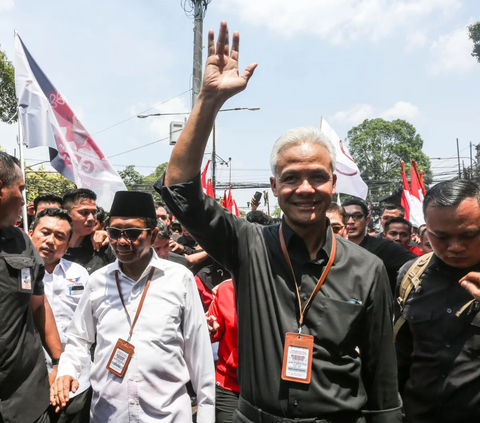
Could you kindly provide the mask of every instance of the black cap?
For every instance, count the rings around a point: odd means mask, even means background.
[[[152,218],[156,219],[156,214],[152,195],[147,193],[136,191],[120,191],[116,192],[110,212],[110,216],[125,217]]]

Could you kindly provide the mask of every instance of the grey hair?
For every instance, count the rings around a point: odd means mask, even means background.
[[[281,150],[288,146],[309,141],[320,144],[326,148],[329,153],[331,161],[331,166],[332,174],[335,170],[336,166],[336,148],[332,142],[319,128],[308,126],[298,127],[290,130],[279,138],[278,138],[273,147],[270,158],[270,164],[273,175],[275,174],[278,156]]]

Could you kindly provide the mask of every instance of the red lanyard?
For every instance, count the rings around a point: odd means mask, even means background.
[[[282,225],[280,225],[279,232],[280,242],[282,251],[289,266],[295,283],[296,291],[299,307],[300,316],[299,321],[299,333],[301,333],[301,327],[303,324],[304,318],[314,298],[320,289],[324,282],[328,274],[333,263],[336,252],[336,240],[335,236],[332,230],[332,245],[329,259],[321,275],[315,288],[307,302],[304,308],[302,309],[299,289],[292,264],[286,247],[283,234]]]
[[[129,335],[127,342],[130,342],[133,332],[134,327],[137,321],[143,306],[144,301],[151,282],[152,277],[154,272],[154,267],[152,267],[148,277],[148,280],[145,286],[135,317],[131,325]],[[117,289],[123,306],[128,317],[131,322],[130,316],[126,307],[120,286],[118,274],[119,273],[118,269],[115,273]]]

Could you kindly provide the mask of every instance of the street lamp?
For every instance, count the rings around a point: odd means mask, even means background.
[[[212,141],[212,184],[215,197],[216,175],[216,150],[215,121],[213,126]],[[178,115],[187,115],[191,112],[180,112],[178,113],[165,113],[141,114],[137,115],[137,118],[143,118],[163,116]],[[260,107],[236,107],[234,108],[220,109],[219,112],[242,111],[256,111],[260,110]],[[230,181],[231,179],[231,168],[230,170]],[[229,161],[231,167],[231,157]]]

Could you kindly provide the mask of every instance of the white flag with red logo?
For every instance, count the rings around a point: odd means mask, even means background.
[[[410,220],[410,196],[411,198],[410,192],[410,188],[405,172],[405,168],[403,160],[402,159],[401,163],[402,183],[403,187],[401,199],[401,205],[405,210],[405,218],[406,220]]]
[[[336,192],[346,194],[353,195],[365,199],[368,193],[368,186],[363,180],[360,174],[360,170],[350,155],[344,143],[326,121],[322,117],[320,129],[331,141],[335,145],[337,160],[335,172],[337,176],[336,187]]]
[[[109,211],[116,191],[127,189],[123,181],[70,108],[64,99],[42,71],[26,48],[18,34],[15,31],[15,81],[19,110],[19,116],[23,131],[24,141],[29,148],[41,146],[48,146],[50,151],[50,159],[52,167],[65,177],[73,182],[80,188],[89,188],[97,194],[97,203]]]

